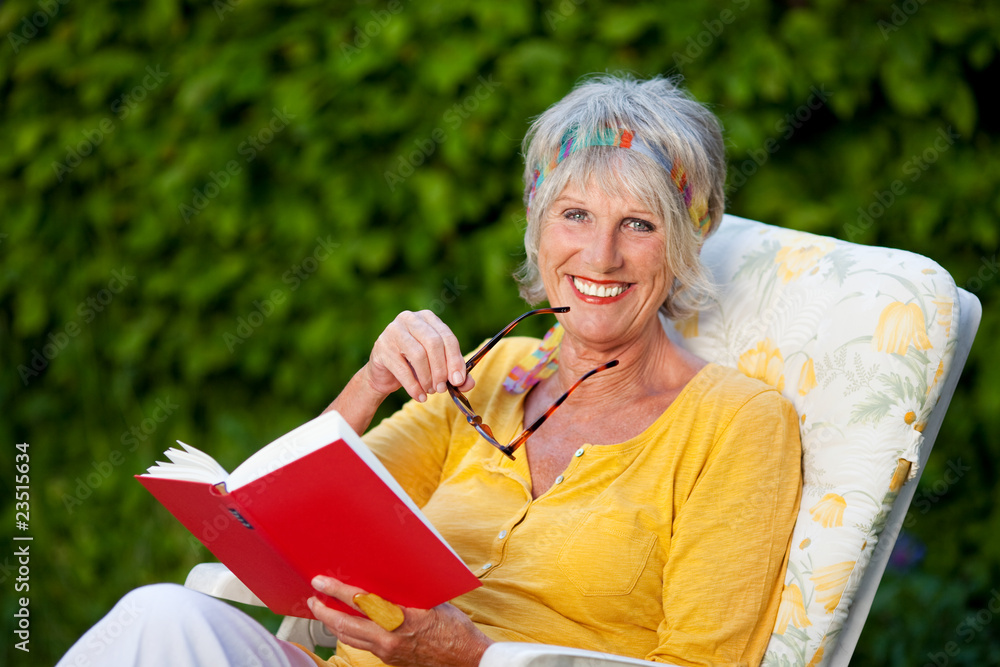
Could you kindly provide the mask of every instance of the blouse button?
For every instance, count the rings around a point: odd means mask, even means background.
[[[564,477],[563,475],[559,475],[556,479],[555,482],[556,484],[560,484],[564,481]]]
[[[579,457],[583,455],[585,451],[583,447],[582,447],[577,450],[574,454],[575,457]]]
[[[485,570],[483,571],[490,569],[493,565],[491,562],[489,563],[487,563],[482,566],[482,570]]]
[[[503,539],[507,536],[507,532],[506,530],[502,530],[498,535],[497,539]]]

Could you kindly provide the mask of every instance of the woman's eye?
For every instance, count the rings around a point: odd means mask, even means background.
[[[650,222],[640,219],[633,219],[626,220],[626,226],[636,231],[648,232],[653,230],[653,226]]]
[[[564,217],[571,220],[585,220],[587,216],[586,212],[581,210],[572,209],[565,212]]]

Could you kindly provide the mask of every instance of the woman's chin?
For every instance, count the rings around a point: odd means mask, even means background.
[[[642,328],[636,328],[629,326],[630,320],[620,317],[600,317],[588,318],[566,323],[567,331],[589,348],[602,349],[623,344],[638,335]]]

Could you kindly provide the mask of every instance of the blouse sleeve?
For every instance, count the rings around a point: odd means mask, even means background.
[[[658,629],[659,645],[646,659],[680,665],[757,665],[763,656],[777,612],[788,550],[801,494],[801,450],[795,409],[776,391],[768,389],[753,396],[737,409],[729,423],[720,425],[713,449],[697,475],[686,499],[675,500],[675,510],[663,580],[662,595],[664,618]]]
[[[455,409],[448,393],[430,395],[424,404],[410,400],[401,409],[365,434],[362,440],[375,454],[418,506],[423,506],[437,488],[448,452],[451,439]]]

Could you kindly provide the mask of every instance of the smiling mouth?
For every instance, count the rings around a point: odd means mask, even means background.
[[[616,297],[620,295],[633,285],[629,283],[612,282],[600,283],[586,280],[576,276],[572,276],[572,281],[575,288],[582,294],[593,297],[606,298]]]

